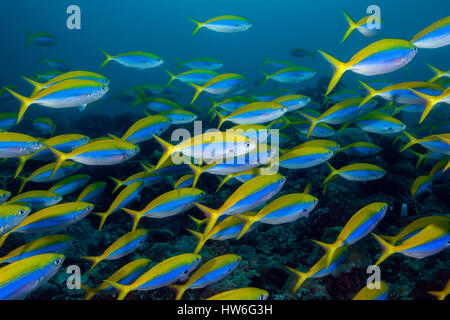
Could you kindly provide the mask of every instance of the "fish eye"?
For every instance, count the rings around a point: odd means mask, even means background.
[[[42,147],[42,144],[39,142],[35,142],[34,146],[35,145],[37,147]]]
[[[63,259],[58,258],[54,261],[55,265],[57,265],[61,264],[62,260]]]
[[[22,211],[21,209],[18,213],[20,217],[21,216],[25,215],[26,211],[22,209]]]
[[[265,299],[265,295],[260,295],[257,300],[264,300]]]
[[[283,178],[279,181],[282,183],[283,183],[287,180],[284,178]]]
[[[313,204],[316,204],[317,202],[317,200],[315,198],[313,201]]]
[[[200,258],[196,258],[195,262],[197,263],[200,262]]]
[[[104,92],[108,91],[107,90],[107,87],[103,86],[102,88],[101,86],[101,91]]]
[[[250,143],[248,142],[244,145],[248,148],[250,147]]]
[[[9,195],[5,193],[0,196],[3,198],[7,198],[8,196]]]

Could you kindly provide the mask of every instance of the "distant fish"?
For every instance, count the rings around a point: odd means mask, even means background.
[[[298,58],[311,57],[315,62],[316,60],[315,51],[311,52],[304,49],[299,48],[295,48],[295,49],[290,50],[290,55]]]
[[[115,61],[124,66],[138,69],[139,71],[144,70],[150,68],[154,68],[159,66],[164,63],[163,59],[158,56],[154,54],[140,51],[123,53],[115,56],[111,56],[101,49],[100,49],[106,57],[105,61],[101,64],[100,68],[103,68],[107,63],[111,61]]]
[[[218,95],[229,94],[242,88],[247,82],[246,78],[240,74],[232,73],[225,73],[227,74],[222,74],[215,77],[210,80],[203,85],[199,86],[195,84],[187,82],[189,84],[195,89],[195,93],[191,102],[192,105],[197,99],[200,94],[204,91],[214,95]]]
[[[174,59],[176,59],[178,64],[177,65],[176,69],[177,71],[180,67],[184,66],[190,69],[211,70],[215,70],[220,69],[223,65],[223,63],[219,60],[212,58],[196,58],[184,61],[182,61],[177,58]]]
[[[218,73],[214,71],[210,70],[192,69],[193,70],[186,71],[176,75],[173,74],[167,70],[165,71],[169,74],[170,79],[166,86],[168,86],[173,82],[171,81],[178,80],[184,82],[188,82],[193,83],[197,85],[203,85],[207,82],[213,78],[218,75]]]
[[[35,32],[37,33],[31,33],[26,27],[25,29],[28,38],[27,39],[26,46],[28,46],[29,45],[31,41],[35,41],[39,46],[47,47],[56,45],[58,41],[56,37],[47,32],[43,31]]]
[[[348,165],[343,167],[338,170],[334,169],[329,162],[326,162],[328,166],[331,171],[323,183],[326,184],[331,181],[340,176],[347,180],[352,181],[370,181],[380,179],[386,175],[386,171],[379,166],[367,163],[356,163]]]
[[[281,104],[282,105],[288,108],[288,112],[292,112],[300,109],[308,105],[311,100],[311,98],[304,95],[296,94],[298,95],[284,95],[280,97],[273,100],[272,101],[272,102]]]
[[[332,66],[334,70],[333,75],[325,95],[328,95],[334,88],[342,76],[347,71],[352,71],[358,74],[369,76],[384,74],[392,72],[406,66],[415,56],[417,52],[417,47],[405,40],[397,39],[385,39],[375,42],[364,48],[357,53],[346,63],[339,61],[323,51],[319,51]]]
[[[53,121],[49,118],[38,118],[33,121],[33,127],[38,130],[42,133],[44,134],[53,135],[56,129],[56,126]]]
[[[264,81],[262,85],[263,87],[266,83],[270,79],[283,83],[297,83],[313,78],[316,73],[315,71],[309,68],[305,67],[291,67],[279,70],[273,74],[269,75],[263,72],[262,72],[265,77]]]
[[[435,22],[414,36],[414,37],[411,41],[416,47],[429,49],[438,48],[446,46],[450,44],[450,16],[447,17]]]
[[[56,77],[62,74],[62,72],[58,70],[52,70],[42,74],[34,73],[35,75],[35,80],[38,81],[42,80],[46,82],[47,82]]]
[[[358,142],[352,143],[340,149],[340,151],[341,151],[350,156],[355,156],[360,157],[371,156],[379,153],[382,149],[382,148],[372,143],[366,142],[360,141],[362,142]]]
[[[387,115],[382,112],[375,110],[355,120],[353,123],[358,127],[364,131],[371,133],[380,134],[393,134],[398,133],[405,129],[406,129],[406,125],[401,121],[393,117]]]
[[[61,61],[60,60],[50,59],[45,58],[41,52],[41,58],[40,63],[44,63],[48,65],[51,69],[57,70],[64,73],[69,71],[70,69],[70,67],[68,65]]]
[[[298,66],[288,61],[282,60],[271,60],[267,57],[264,59],[266,59],[261,65],[261,66],[268,65],[278,69],[284,69]]]
[[[213,31],[223,33],[234,33],[246,31],[252,27],[252,23],[246,19],[241,17],[230,15],[222,15],[224,16],[219,16],[211,19],[205,22],[199,22],[190,18],[187,18],[191,21],[196,24],[196,27],[192,34],[194,35],[202,28],[206,28]]]
[[[291,169],[302,169],[309,168],[320,165],[329,160],[334,154],[330,149],[319,147],[304,147],[292,150],[285,153],[279,158],[279,165],[284,168]]]
[[[378,26],[371,24],[370,18],[373,16],[367,16],[363,18],[358,22],[354,22],[353,20],[345,10],[341,10],[349,25],[349,27],[341,42],[342,44],[346,40],[351,33],[356,29],[362,34],[367,37],[373,37],[377,36],[381,34],[385,31],[386,26],[383,20],[380,19],[380,25]]]

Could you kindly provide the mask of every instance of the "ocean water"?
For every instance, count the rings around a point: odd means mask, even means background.
[[[0,53],[1,85],[15,85],[18,93],[29,97],[33,88],[19,77],[50,71],[49,66],[39,62],[41,54],[47,58],[61,60],[73,70],[85,70],[99,73],[108,78],[111,99],[94,103],[81,112],[76,108],[54,109],[34,105],[27,111],[21,123],[10,130],[44,138],[50,137],[33,128],[32,121],[39,117],[50,117],[56,126],[55,134],[80,133],[93,139],[112,134],[120,137],[136,121],[144,117],[141,106],[130,108],[133,101],[124,102],[114,98],[121,91],[145,84],[163,86],[170,80],[165,70],[173,72],[177,66],[176,58],[183,60],[210,56],[224,63],[218,73],[239,73],[247,78],[246,92],[256,95],[284,88],[306,95],[321,104],[332,73],[329,63],[318,53],[315,61],[309,57],[300,58],[290,55],[291,49],[323,50],[341,61],[347,61],[357,52],[375,41],[383,39],[410,39],[421,30],[450,14],[450,4],[441,0],[327,1],[260,0],[132,1],[79,0],[75,2],[42,0],[38,1],[12,1],[2,4],[0,23],[2,49]],[[417,157],[398,152],[402,144],[394,139],[402,133],[386,135],[368,133],[353,126],[328,138],[344,146],[357,141],[371,142],[383,148],[377,155],[360,158],[338,153],[329,161],[336,169],[355,162],[376,164],[388,172],[382,179],[368,182],[357,182],[341,179],[331,182],[323,194],[323,181],[330,171],[325,164],[305,169],[279,169],[287,180],[282,189],[271,201],[283,195],[302,192],[308,181],[312,186],[311,195],[318,197],[318,204],[307,218],[280,225],[262,224],[239,240],[208,241],[201,252],[202,263],[224,254],[233,253],[242,256],[239,266],[225,278],[202,289],[185,291],[184,299],[205,299],[218,293],[238,288],[255,287],[268,291],[269,299],[352,299],[365,285],[368,277],[367,268],[378,259],[381,248],[372,236],[368,235],[350,247],[346,262],[326,277],[307,280],[296,294],[289,290],[295,280],[285,265],[305,272],[323,256],[324,251],[310,238],[331,244],[354,213],[373,202],[388,203],[387,213],[372,232],[384,235],[394,235],[411,222],[424,217],[450,215],[448,172],[437,177],[428,191],[414,199],[409,189],[417,177],[428,174],[438,160],[430,159],[416,168]],[[101,231],[97,231],[99,218],[91,214],[81,221],[56,233],[74,236],[74,242],[66,252],[63,266],[49,281],[27,296],[27,299],[83,299],[85,292],[81,289],[68,289],[66,267],[73,265],[81,267],[81,283],[91,287],[98,285],[121,267],[137,258],[150,258],[153,265],[176,255],[193,252],[198,240],[186,230],[195,228],[188,214],[200,219],[205,216],[195,207],[185,213],[162,219],[142,219],[138,227],[150,230],[147,239],[141,247],[120,259],[100,262],[91,273],[86,273],[91,264],[80,257],[100,255],[112,242],[131,230],[131,217],[121,210],[111,215]],[[382,279],[389,287],[388,300],[433,299],[426,291],[441,291],[449,279],[449,249],[423,259],[414,259],[397,253],[381,265]],[[433,75],[426,62],[444,71],[449,67],[450,46],[433,49],[420,49],[408,66],[388,74],[370,77],[348,72],[340,80],[340,88],[355,89],[359,81],[383,80],[392,84],[409,81],[428,81]],[[95,212],[105,212],[118,193],[112,194],[114,186],[110,176],[123,180],[141,170],[140,160],[156,165],[162,153],[161,145],[152,140],[140,144],[140,154],[129,161],[113,166],[85,166],[78,172],[91,175],[90,183],[103,180],[108,183],[106,191],[95,200]],[[299,83],[283,84],[271,80],[263,87],[255,81],[262,81],[261,65],[267,57],[273,60],[283,60],[315,70],[314,78]],[[431,127],[448,134],[449,106],[442,104],[421,124],[417,124],[421,114],[400,113],[394,116],[406,124],[406,130],[419,138],[427,136]],[[344,43],[339,43],[349,26],[339,9],[345,9],[356,22],[366,15],[369,5],[378,5],[387,29],[380,35],[371,39],[355,30]],[[162,57],[164,65],[141,71],[112,62],[99,69],[105,58],[100,48],[112,55],[133,51],[150,52]],[[188,18],[203,21],[224,14],[240,16],[251,21],[252,27],[243,33],[219,33],[204,28],[191,37],[195,25]],[[238,183],[226,185],[219,193],[214,193],[220,181],[213,174],[203,174],[197,187],[206,192],[205,206],[218,209],[238,187]],[[159,183],[143,189],[141,197],[125,207],[140,210],[156,197],[173,189],[173,184],[184,174],[164,175]],[[0,168],[0,187],[16,195],[21,181],[13,178],[18,160],[9,158]],[[0,249],[1,256],[22,245],[49,233],[12,233]],[[58,38],[58,45],[45,48],[32,41],[27,47],[25,27],[32,32],[44,30]],[[153,291],[132,291],[127,299],[174,299],[173,291],[166,286]],[[206,113],[212,106],[207,94],[202,93],[195,104],[205,111],[197,113],[204,129],[217,128],[217,120],[210,121]],[[189,104],[194,93],[193,87],[175,80],[176,92],[168,98],[182,105]],[[81,30],[69,30],[66,25],[67,6],[77,4],[81,10]],[[289,128],[284,132],[288,139],[280,147],[288,150],[305,141]],[[18,112],[19,102],[12,99],[0,102],[2,112]],[[23,190],[47,190],[57,182],[30,183]],[[21,175],[25,177],[46,163],[29,161]],[[168,141],[174,128],[186,128],[192,132],[194,123],[172,126],[161,137]],[[94,299],[113,299],[114,291],[97,294]],[[63,202],[74,201],[81,190],[64,197]],[[407,215],[400,215],[402,204],[407,204]],[[426,153],[426,149],[416,145],[415,152]],[[380,99],[378,108],[387,104]],[[449,159],[447,153],[438,159]]]

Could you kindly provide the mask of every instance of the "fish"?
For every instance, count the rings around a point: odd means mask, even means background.
[[[34,72],[35,76],[35,81],[38,81],[43,80],[47,82],[56,77],[57,76],[62,75],[60,74],[64,73],[58,70],[52,70],[41,74]]]
[[[188,188],[189,187],[193,185],[194,179],[194,175],[183,175],[174,185],[174,189]]]
[[[445,300],[445,299],[448,295],[450,292],[450,280],[449,280],[446,285],[443,289],[442,291],[428,291],[426,292],[434,296],[439,300]]]
[[[410,189],[410,193],[413,198],[415,198],[426,191],[431,187],[432,181],[432,177],[428,176],[419,176],[419,177],[415,179]]]
[[[38,130],[44,134],[47,134],[53,136],[56,129],[56,126],[50,118],[38,118],[33,121],[33,127]]]
[[[255,215],[236,215],[239,219],[243,220],[244,224],[237,238],[238,241],[249,229],[255,222],[257,222],[274,225],[294,222],[301,218],[307,218],[309,214],[316,206],[318,202],[317,198],[306,193],[293,193],[281,197],[268,204]]]
[[[364,131],[371,133],[380,134],[393,134],[398,133],[406,129],[406,125],[401,121],[393,117],[387,115],[382,112],[375,110],[355,120],[353,123],[358,127]]]
[[[90,256],[80,257],[83,259],[92,262],[92,265],[88,272],[90,272],[94,269],[97,264],[104,260],[116,260],[121,258],[131,253],[136,250],[143,245],[148,235],[149,230],[145,229],[137,229],[122,236],[109,246],[104,251],[101,255],[97,256]]]
[[[70,68],[67,64],[59,60],[45,58],[41,51],[41,58],[39,62],[42,64],[46,64],[52,69],[57,70],[63,73],[69,72]]]
[[[32,214],[27,217],[19,224],[0,237],[0,248],[10,234],[15,232],[28,233],[39,233],[52,231],[53,232],[59,230],[75,223],[81,220],[88,215],[92,211],[94,207],[92,204],[84,202],[66,202],[68,203],[58,204],[51,207],[45,208]]]
[[[340,149],[340,151],[346,154],[346,155],[360,157],[372,156],[378,154],[382,149],[382,148],[372,143],[362,141],[358,142],[352,143]]]
[[[159,219],[173,216],[184,212],[190,209],[194,206],[194,203],[203,199],[206,193],[202,190],[194,188],[180,188],[165,193],[157,197],[153,200],[143,209],[139,211],[133,210],[126,208],[122,208],[122,210],[129,214],[133,219],[133,223],[132,232],[136,229],[139,222],[142,217],[153,218]]]
[[[335,272],[341,263],[346,259],[348,252],[348,245],[344,245],[338,248],[337,248],[334,254],[327,253],[320,259],[306,272],[301,272],[295,269],[288,266],[284,266],[296,277],[296,281],[291,291],[292,293],[296,293],[307,279],[312,278],[321,278],[329,275]],[[331,262],[327,267],[327,261],[331,256]]]
[[[206,299],[207,300],[267,300],[269,293],[265,290],[257,288],[252,287],[243,288],[235,289],[219,293]]]
[[[52,186],[48,191],[53,192],[63,197],[76,191],[81,188],[88,183],[91,178],[91,176],[87,174],[77,174],[79,175],[75,175],[67,177],[61,180]]]
[[[155,115],[153,116],[148,116],[139,120],[132,125],[124,134],[121,138],[123,140],[135,144],[141,143],[149,140],[153,138],[152,134],[158,135],[158,136],[165,132],[171,125],[173,121],[168,117],[161,115]]]
[[[109,139],[96,141],[92,141],[75,149],[67,154],[47,145],[47,147],[54,155],[56,159],[52,175],[52,177],[59,168],[65,161],[70,160],[86,165],[103,166],[115,165],[129,160],[134,157],[140,152],[140,148],[136,145],[113,136]]]
[[[156,115],[167,117],[171,122],[171,124],[177,125],[190,123],[196,120],[198,117],[196,114],[186,110],[182,109],[175,109],[171,110],[160,112]]]
[[[186,82],[190,85],[195,89],[194,95],[190,103],[193,104],[197,99],[201,92],[206,92],[215,95],[220,95],[229,94],[242,88],[248,82],[245,76],[235,73],[224,73],[226,74],[221,74],[213,78],[201,86],[195,84],[190,82]]]
[[[34,291],[51,278],[60,270],[65,258],[63,254],[53,254],[49,253],[34,256],[12,263],[0,268],[0,300],[15,300],[24,299],[29,294]]]
[[[137,97],[137,100],[134,104],[129,107],[133,107],[136,105],[140,103],[145,103],[145,107],[149,110],[156,113],[173,110],[178,109],[182,109],[182,106],[181,106],[177,103],[171,100],[164,98],[148,98],[142,99],[139,97]]]
[[[312,69],[305,67],[301,67],[295,66],[297,67],[291,67],[279,70],[273,74],[269,75],[261,71],[265,77],[262,86],[265,86],[267,80],[271,79],[281,83],[299,83],[310,79],[315,76],[316,72]]]
[[[136,259],[125,265],[105,280],[112,282],[116,282],[120,284],[127,285],[131,284],[145,272],[148,268],[148,266],[151,261],[150,259],[143,258],[139,259]],[[90,300],[93,296],[102,291],[107,291],[114,288],[103,282],[96,288],[90,288],[85,285],[80,284],[82,289],[86,292],[85,300]]]
[[[215,160],[216,161],[241,156],[254,150],[257,146],[255,142],[242,135],[237,134],[229,131],[225,132],[215,131],[217,132],[210,132],[195,136],[191,138],[184,140],[176,145],[169,144],[169,143],[154,135],[154,138],[163,146],[164,151],[155,169],[159,169],[174,153],[181,153],[183,156],[192,157],[196,159],[201,159],[205,161]]]
[[[71,236],[61,234],[57,235],[51,235],[36,239],[21,246],[11,251],[7,254],[0,258],[0,263],[11,263],[28,258],[34,256],[42,254],[51,253],[62,253],[66,250],[73,244],[74,238]]]
[[[120,64],[127,67],[134,68],[138,69],[139,71],[144,70],[150,68],[154,68],[159,66],[164,63],[164,60],[160,57],[154,54],[141,51],[122,53],[115,56],[112,56],[106,53],[104,50],[100,49],[106,57],[100,68],[103,68],[107,63],[111,61],[115,61]]]
[[[203,85],[213,78],[219,74],[215,71],[209,70],[196,69],[192,69],[181,73],[177,75],[172,74],[170,71],[166,70],[166,72],[169,76],[170,77],[169,81],[166,86],[169,86],[174,80],[178,80],[184,82],[188,82],[193,83],[197,85]]]
[[[12,193],[10,191],[2,189],[0,189],[0,205],[1,205],[6,202],[7,202],[10,197],[11,197]]]
[[[366,286],[358,292],[352,300],[385,300],[388,296],[388,291],[389,289],[387,285],[384,281],[375,281],[370,288]]]
[[[28,216],[32,209],[24,205],[12,204],[4,204],[0,206],[0,237],[14,228],[18,225]]]
[[[8,112],[4,113],[0,113],[0,130],[7,131],[8,131],[16,125],[18,114],[13,112]],[[1,88],[0,90],[1,92]]]
[[[213,105],[208,112],[208,114],[212,113],[215,110],[217,110],[217,108],[221,108],[221,109],[231,113],[248,104],[255,102],[254,98],[242,96],[236,96],[234,97],[226,98],[226,99],[219,102],[217,102],[211,98],[210,99],[213,104]],[[213,121],[216,114],[214,113],[213,113],[213,118],[210,120]]]
[[[26,46],[27,46],[33,41],[40,46],[46,47],[55,46],[58,42],[57,38],[53,35],[45,31],[39,31],[35,33],[31,33],[26,27],[25,30],[27,34],[27,39]]]
[[[8,201],[7,204],[16,204],[25,205],[33,209],[42,209],[46,207],[54,206],[63,200],[61,196],[53,192],[45,190],[33,190],[27,192],[21,193],[15,196]]]
[[[334,169],[329,162],[326,162],[331,172],[323,182],[325,184],[333,180],[338,176],[340,176],[347,180],[352,181],[370,181],[380,179],[386,175],[386,170],[376,165],[371,164],[367,163],[356,163],[348,165],[343,167],[338,170]]]
[[[364,48],[357,53],[347,62],[341,62],[328,54],[320,50],[318,52],[322,54],[327,61],[332,65],[334,72],[331,80],[325,95],[328,95],[334,88],[342,76],[347,71],[351,71],[358,74],[369,76],[385,74],[398,70],[405,66],[413,60],[417,52],[418,48],[408,41],[400,39],[384,39],[375,42]]]
[[[252,27],[252,23],[248,20],[242,17],[230,15],[223,15],[210,19],[205,22],[200,22],[190,18],[187,19],[196,24],[196,27],[193,32],[192,36],[196,34],[201,28],[206,28],[213,31],[223,33],[234,33],[246,31]]]
[[[310,168],[324,163],[328,161],[334,154],[331,150],[327,148],[317,147],[303,147],[288,152],[282,155],[279,159],[279,166],[283,168],[292,169],[301,169]]]
[[[443,228],[441,226],[430,224],[417,233],[398,244],[392,245],[377,235],[372,233],[373,237],[375,238],[382,248],[383,252],[375,264],[377,267],[391,255],[397,253],[416,259],[421,259],[438,253],[448,247],[448,244],[450,240],[450,233],[448,228]]]
[[[77,198],[76,202],[89,202],[95,200],[102,194],[105,189],[107,185],[107,183],[103,181],[98,181],[89,185],[81,192]]]
[[[343,246],[348,246],[358,241],[363,238],[371,232],[384,217],[388,208],[388,204],[383,202],[375,202],[366,206],[361,209],[351,217],[342,229],[335,242],[330,244],[314,240],[313,241],[322,247],[327,252],[326,263],[326,269],[330,266],[333,260],[333,257],[338,249]]]
[[[153,290],[159,288],[172,284],[184,276],[188,275],[193,270],[197,267],[201,260],[201,256],[195,254],[187,253],[174,256],[159,263],[143,274],[131,284],[127,285],[124,285],[107,280],[103,282],[119,290],[119,294],[117,300],[123,300],[129,292],[136,290],[143,291]]]
[[[50,108],[63,108],[80,107],[80,109],[84,109],[88,104],[98,100],[102,97],[109,91],[109,87],[104,85],[99,82],[90,80],[84,80],[70,79],[58,83],[40,91],[36,94],[30,97],[25,97],[7,88],[4,88],[21,103],[19,113],[18,112],[17,124],[20,123],[23,116],[30,106],[34,104]]]
[[[295,95],[287,95],[279,97],[271,101],[274,103],[278,103],[288,108],[288,113],[298,110],[304,107],[309,104],[310,101],[311,103],[311,98],[304,95],[300,95],[299,94]]]
[[[102,229],[107,219],[110,215],[126,206],[133,201],[139,197],[142,191],[143,185],[143,178],[130,184],[120,192],[116,198],[112,202],[107,211],[103,212],[94,212],[92,213],[100,217],[100,221],[98,231]]]
[[[115,188],[113,189],[112,193],[114,193],[118,190],[123,186],[127,186],[137,181],[142,181],[142,179],[144,183],[144,187],[148,187],[153,185],[163,180],[163,176],[157,173],[158,172],[153,172],[151,168],[141,171],[137,173],[130,176],[124,180],[123,181],[110,176],[109,178],[115,182],[116,184]]]
[[[10,132],[0,132],[0,158],[17,158],[31,154],[43,148],[43,144],[33,137],[25,134]]]
[[[198,209],[202,211],[208,219],[204,232],[204,234],[208,234],[215,225],[220,216],[225,215],[234,215],[243,213],[251,210],[268,201],[280,191],[286,181],[285,177],[278,173],[274,174],[258,176],[244,183],[225,201],[219,209],[211,209],[199,203],[194,203]]]
[[[359,31],[363,35],[370,38],[375,37],[382,34],[386,28],[386,24],[381,18],[378,26],[374,26],[371,22],[371,15],[367,16],[356,22],[349,16],[348,12],[343,9],[341,10],[349,25],[348,29],[346,33],[341,41],[342,44],[355,29]]]
[[[181,300],[183,295],[186,290],[200,289],[205,287],[213,283],[220,281],[237,268],[242,258],[241,256],[233,254],[225,254],[212,259],[207,262],[203,265],[194,273],[192,275],[187,282],[181,285],[170,285],[168,286],[176,292],[176,296],[175,300]]]
[[[278,103],[272,102],[255,102],[244,106],[231,113],[230,115],[226,116],[221,115],[217,110],[216,112],[220,119],[218,127],[219,130],[224,122],[228,121],[232,122],[236,124],[260,124],[269,122],[274,120],[284,115],[288,110],[288,108]]]
[[[432,83],[441,78],[450,78],[450,70],[446,71],[439,70],[439,69],[435,67],[430,64],[426,64],[434,73],[435,74],[428,82]]]
[[[411,41],[416,47],[420,48],[431,49],[438,48],[446,46],[450,44],[450,16],[448,16],[435,22],[415,35]]]
[[[290,50],[290,55],[297,58],[311,57],[314,60],[312,61],[316,61],[315,51],[310,52],[310,51],[303,49],[299,48],[295,48],[295,49]]]
[[[189,69],[194,69],[211,70],[213,71],[219,69],[223,67],[223,63],[220,60],[212,58],[196,58],[184,61],[178,60],[180,59],[175,58],[177,61],[177,65],[176,70],[183,66],[187,67]]]
[[[282,60],[272,60],[267,57],[265,57],[265,61],[261,64],[261,66],[265,65],[269,65],[275,68],[282,69],[284,69],[292,67],[298,67],[295,64],[288,61]],[[261,83],[262,85],[262,82]]]
[[[419,144],[432,152],[441,153],[445,155],[450,155],[450,143],[445,141],[446,137],[449,138],[450,134],[441,134],[428,136],[421,139],[416,138],[410,134],[405,130],[401,130],[404,134],[409,140],[409,142],[403,146],[399,151],[402,152],[417,144]]]
[[[314,140],[310,140],[303,143],[291,149],[292,150],[294,150],[305,147],[319,147],[328,149],[334,153],[336,153],[341,149],[340,145],[336,142],[331,140],[315,139]]]

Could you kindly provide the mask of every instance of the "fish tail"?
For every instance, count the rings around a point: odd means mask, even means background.
[[[104,50],[100,48],[100,49],[102,52],[106,57],[106,58],[102,64],[101,63],[100,69],[104,67],[112,58],[113,60],[113,57],[106,53]]]
[[[326,178],[323,183],[323,184],[327,184],[332,178],[338,174],[338,170],[334,169],[331,164],[327,161],[326,163],[331,172],[330,173]]]
[[[402,152],[406,150],[412,146],[420,142],[419,140],[414,137],[405,130],[401,130],[410,141],[402,148],[401,147],[400,152]]]
[[[33,92],[32,92],[31,96],[33,96],[38,92],[44,87],[44,84],[41,83],[33,80],[24,76],[21,76],[22,78],[23,79],[33,86],[34,88]]]
[[[203,90],[204,89],[203,87],[190,82],[186,82],[190,85],[195,89],[195,92],[192,100],[190,104],[193,104],[197,99],[200,94]]]
[[[131,290],[131,289],[130,285],[123,285],[116,282],[113,282],[108,280],[104,280],[105,283],[108,284],[118,290],[119,294],[117,298],[117,300],[123,300],[126,296]]]
[[[47,146],[47,147],[54,155],[56,159],[55,164],[51,177],[55,176],[54,175],[65,161],[70,157],[70,154],[66,154],[48,145]]]
[[[116,183],[116,185],[112,192],[113,193],[114,193],[122,186],[124,182],[111,176],[108,177],[112,180],[113,180],[114,183]]]
[[[28,181],[28,180],[29,179],[18,176],[17,178],[21,180],[21,184],[18,191],[18,194],[20,194],[23,190]]]
[[[197,238],[198,242],[196,247],[194,251],[194,254],[198,254],[201,250],[208,239],[209,238],[204,238],[202,234],[196,231],[189,229],[185,229],[188,231]]]
[[[216,193],[220,191],[220,190],[233,176],[234,175],[230,174],[225,177],[226,178],[221,179],[221,181],[215,192]]]
[[[10,230],[10,231],[4,234],[0,237],[0,249],[4,243],[11,232],[13,230]]]
[[[100,222],[99,226],[97,230],[100,231],[103,227],[109,214],[108,212],[94,212],[92,213],[100,217]]]
[[[306,279],[310,278],[309,277],[307,273],[304,273],[292,268],[285,266],[285,267],[297,277],[297,280],[291,292],[294,293],[296,293],[300,288]]]
[[[263,71],[261,70],[262,75],[263,73],[264,79],[262,85],[262,87],[264,87],[269,79],[270,77],[270,75],[269,75]]]
[[[219,118],[218,131],[226,120],[227,120],[225,116],[224,116],[216,110],[215,112]]]
[[[445,298],[447,295],[448,294],[444,291],[427,291],[427,293],[432,295],[436,297],[439,300],[445,300]]]
[[[84,300],[90,300],[95,294],[99,292],[100,291],[96,288],[91,288],[84,285],[80,283],[80,286],[86,293]]]
[[[325,269],[328,269],[332,262],[335,253],[338,248],[334,243],[332,244],[330,244],[322,242],[316,240],[312,240],[326,251],[326,264]]]
[[[359,107],[363,106],[365,104],[373,98],[378,95],[378,91],[372,88],[363,82],[364,81],[359,80],[360,83],[368,92],[367,96],[363,99],[359,105]]]
[[[190,21],[196,24],[196,27],[191,35],[192,36],[194,36],[200,29],[201,28],[203,27],[203,23],[202,23],[191,18],[188,18]]]
[[[184,285],[168,285],[168,287],[174,290],[176,295],[175,301],[176,300],[181,300],[181,298],[186,290],[186,286]]]
[[[309,139],[315,128],[318,122],[319,118],[315,118],[305,113],[301,112],[300,113],[301,115],[310,122],[310,126],[307,135],[307,139]]]
[[[380,264],[390,256],[396,252],[396,247],[385,240],[379,236],[375,234],[371,233],[375,238],[377,241],[381,246],[383,251],[380,257],[375,264],[375,266],[378,266]]]
[[[183,63],[179,58],[175,57],[174,58],[177,62],[177,67],[176,65],[175,71],[176,71],[180,68]]]
[[[25,31],[27,35],[27,41],[25,45],[26,46],[28,46],[33,39],[34,38],[32,34],[28,29],[28,28],[25,27]]]
[[[198,167],[200,166],[195,166],[194,164],[190,163],[188,163],[188,165],[192,171],[194,176],[193,185],[192,183],[192,188],[196,188],[195,187],[200,177],[203,172],[202,168]]]
[[[91,267],[88,271],[88,273],[92,271],[95,267],[102,259],[101,257],[91,256],[85,256],[80,258],[83,259],[87,260],[92,263],[92,265]]]
[[[144,99],[138,95],[136,95],[136,100],[131,106],[130,104],[130,108],[132,108],[145,101],[145,99]],[[144,112],[145,114],[145,111]]]
[[[413,89],[408,89],[413,92],[418,96],[425,100],[425,108],[423,112],[419,121],[419,124],[421,124],[432,110],[435,105],[440,102],[440,97],[438,96],[430,96],[417,91]]]
[[[444,75],[444,72],[438,69],[430,64],[427,63],[426,65],[436,74],[427,82],[431,82],[431,83],[435,81]]]
[[[166,85],[167,88],[173,81],[174,79],[175,81],[176,76],[168,70],[166,68],[165,72],[169,75],[170,78],[167,84]]]
[[[212,102],[212,106],[208,112],[207,113],[208,116],[209,114],[213,113],[212,116],[211,121],[215,119],[216,114],[212,112],[215,111],[217,107],[218,103],[211,97],[209,97],[210,101]]]
[[[322,95],[324,98],[323,103],[322,101],[321,107],[325,106],[328,102],[330,99],[327,95],[323,94]]]
[[[164,150],[162,155],[155,168],[153,169],[155,170],[159,169],[170,157],[172,153],[172,151],[174,147],[173,145],[165,141],[159,137],[155,135],[152,134],[156,141],[160,143]]]
[[[205,229],[203,234],[205,235],[209,234],[211,230],[212,230],[221,214],[222,213],[218,210],[212,209],[198,203],[194,203],[198,209],[199,209],[204,213],[208,220],[207,220]]]
[[[20,158],[19,156],[19,163],[17,168],[15,172],[14,179],[18,178],[19,175],[23,169],[28,159],[29,158],[25,156],[21,156]]]
[[[188,215],[191,220],[195,223],[196,227],[195,231],[199,231],[201,226],[201,225],[205,224],[207,220],[206,218],[204,219],[198,219],[190,215]]]
[[[143,215],[143,213],[139,211],[133,210],[126,208],[120,208],[124,211],[130,215],[133,219],[133,224],[132,231],[130,232],[134,232],[136,229],[139,222]]]
[[[4,87],[5,91],[6,90],[13,96],[18,100],[19,100],[21,104],[20,107],[17,120],[16,123],[17,125],[21,120],[22,118],[29,106],[33,103],[33,99],[26,97],[23,96],[19,94],[8,88]]]
[[[341,10],[341,11],[343,14],[349,25],[348,29],[345,34],[342,40],[341,39],[341,43],[343,43],[353,31],[355,29],[356,25],[352,18],[349,15],[346,10],[342,9]]]
[[[395,239],[395,237],[393,236],[380,235],[378,236],[391,244],[393,244],[393,242]]]
[[[444,172],[448,169],[450,168],[450,160],[448,160],[447,163],[442,172]]]
[[[250,216],[238,214],[238,215],[235,216],[244,222],[242,223],[244,223],[240,232],[237,238],[235,239],[237,240],[241,239],[250,228],[256,221],[255,217],[254,216]]]
[[[331,81],[325,94],[326,95],[327,95],[332,91],[339,81],[342,76],[347,70],[347,64],[340,61],[336,59],[330,55],[320,50],[317,51],[331,64],[331,65],[334,70]]]

